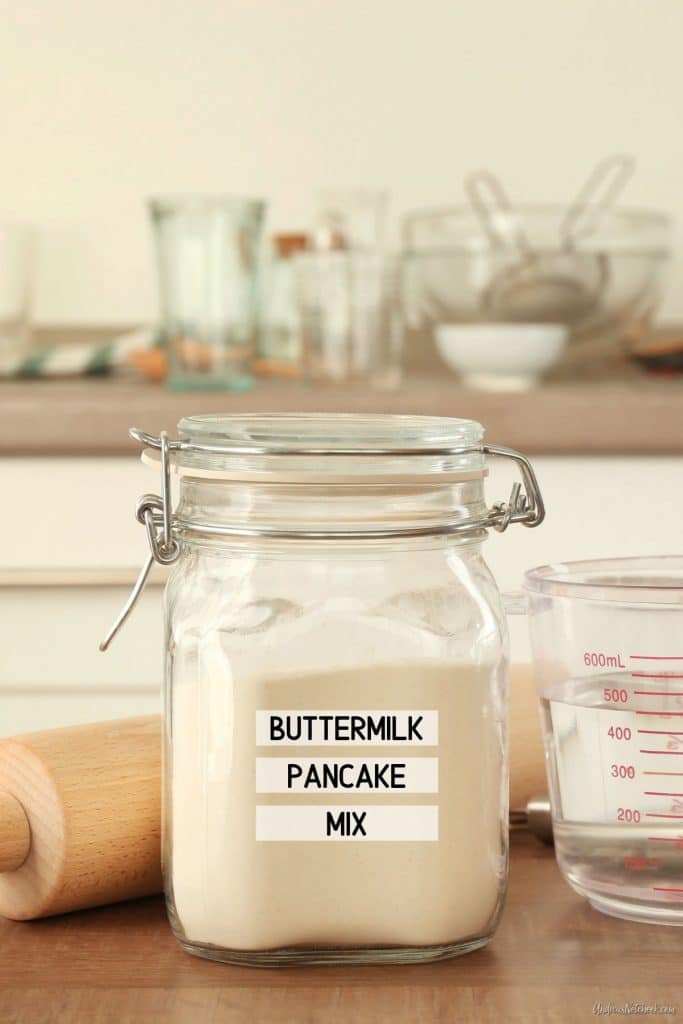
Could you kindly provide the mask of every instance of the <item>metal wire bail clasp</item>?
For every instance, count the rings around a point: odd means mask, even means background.
[[[176,561],[180,553],[180,545],[173,535],[173,530],[169,443],[167,432],[161,432],[155,447],[159,447],[161,459],[161,495],[145,494],[138,501],[136,507],[136,518],[146,529],[150,552],[140,572],[129,597],[113,625],[100,645],[100,650],[105,651],[130,615],[145,585],[150,572],[155,561],[163,565],[170,565]],[[134,428],[130,433],[133,438],[148,443],[150,438]]]
[[[155,561],[165,565],[172,564],[179,555],[179,545],[172,535],[171,491],[169,445],[167,432],[161,432],[159,439],[161,462],[161,496],[146,493],[139,500],[136,507],[136,518],[146,529],[151,552]],[[137,439],[137,431],[131,431],[131,435]]]
[[[526,457],[517,451],[503,447],[491,445],[483,445],[484,454],[510,458],[515,462],[522,478],[522,483],[518,482],[513,484],[508,502],[499,502],[493,505],[489,513],[487,526],[491,527],[498,532],[504,532],[511,523],[520,523],[531,528],[541,525],[545,517],[545,508],[539,485],[532,465]]]

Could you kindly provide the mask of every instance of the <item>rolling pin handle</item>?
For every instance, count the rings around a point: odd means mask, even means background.
[[[22,804],[9,792],[0,790],[0,872],[10,872],[20,868],[29,854],[31,843],[31,835],[29,823]]]

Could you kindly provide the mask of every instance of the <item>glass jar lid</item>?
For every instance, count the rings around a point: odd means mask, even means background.
[[[129,615],[155,562],[170,566],[180,555],[180,538],[192,533],[212,537],[325,540],[412,538],[449,535],[473,535],[492,528],[502,533],[513,523],[535,528],[545,519],[544,504],[532,466],[523,454],[500,446],[484,444],[482,425],[470,420],[417,416],[337,414],[284,415],[198,416],[184,418],[179,425],[180,438],[170,439],[164,431],[158,437],[133,427],[129,435],[144,446],[143,459],[161,466],[161,494],[144,494],[137,503],[136,518],[145,526],[151,551],[126,604],[101,646],[104,651]],[[185,491],[200,488],[202,477],[237,480],[255,478],[266,485],[307,480],[324,493],[327,483],[361,485],[363,490],[429,490],[434,482],[427,479],[438,473],[440,482],[480,480],[486,472],[486,456],[506,457],[514,462],[522,479],[513,484],[508,501],[485,506],[482,488],[474,482],[463,486],[479,492],[458,511],[435,522],[394,522],[377,526],[366,518],[363,523],[345,523],[342,529],[308,527],[296,531],[279,525],[247,525],[234,521],[198,521],[191,502],[182,502],[179,512],[172,511],[171,466],[190,479]],[[408,488],[393,488],[395,482],[408,483]],[[305,491],[297,486],[285,490]]]
[[[438,417],[404,415],[315,413],[311,414],[202,415],[186,417],[178,424],[179,438],[174,450],[175,467],[181,475],[250,479],[267,477],[273,481],[317,478],[324,482],[351,482],[360,477],[379,477],[383,480],[447,473],[462,479],[482,476],[484,472],[483,426],[472,420]]]

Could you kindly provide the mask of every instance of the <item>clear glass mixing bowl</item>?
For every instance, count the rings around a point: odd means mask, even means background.
[[[560,205],[524,204],[512,207],[506,224],[504,211],[496,214],[496,235],[512,239],[516,223],[522,226],[542,274],[560,275],[564,295],[576,281],[581,291],[581,302],[557,302],[550,317],[546,289],[534,286],[524,289],[515,276],[524,257],[513,245],[495,245],[473,209],[467,206],[420,211],[409,214],[403,219],[402,256],[404,306],[410,329],[421,334],[445,323],[528,322],[561,322],[569,328],[570,344],[561,365],[577,371],[610,357],[624,343],[637,338],[648,329],[661,297],[663,275],[670,253],[672,223],[664,213],[624,209],[603,212],[592,232],[576,240],[571,250],[562,250],[559,233],[568,208]]]

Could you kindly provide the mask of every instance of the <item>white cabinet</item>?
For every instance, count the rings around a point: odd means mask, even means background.
[[[146,535],[133,516],[139,494],[159,489],[157,475],[131,458],[2,458],[0,464],[4,498],[0,536],[0,734],[109,717],[144,713],[158,708],[162,671],[161,591],[158,584],[149,587],[135,612],[107,655],[98,651],[99,640],[118,611],[146,553]],[[518,590],[525,568],[549,561],[682,551],[683,457],[555,457],[533,459],[547,505],[547,521],[536,531],[514,526],[503,535],[491,534],[486,544],[487,559],[503,591]],[[493,466],[488,485],[489,501],[506,498],[512,477],[503,463]],[[526,626],[520,618],[511,620],[512,660],[525,662],[529,656]]]
[[[158,581],[146,588],[135,614],[107,653],[100,653],[98,644],[128,595],[129,586],[120,582],[130,575],[111,570],[96,574],[86,571],[51,570],[0,572],[0,619],[2,634],[0,653],[0,735],[159,711],[162,670],[162,624],[161,591]]]

